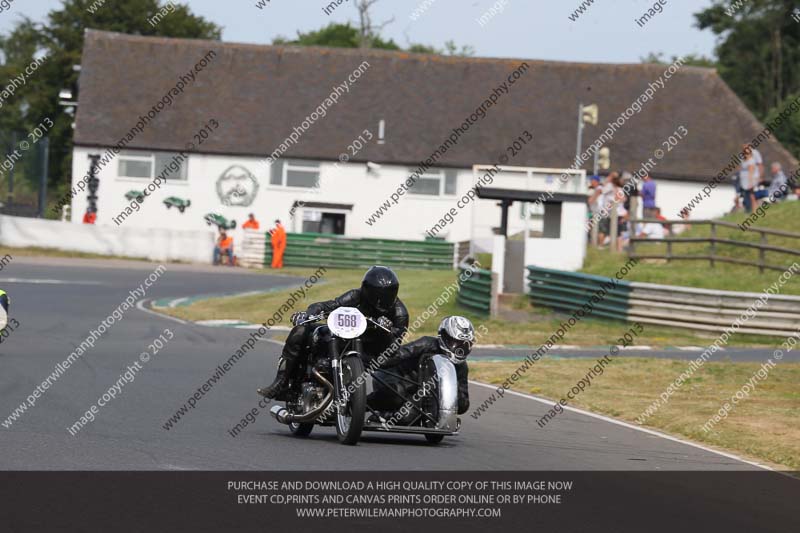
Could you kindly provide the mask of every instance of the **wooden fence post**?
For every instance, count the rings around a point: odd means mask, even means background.
[[[617,248],[618,232],[618,223],[617,206],[615,201],[612,205],[612,212],[610,215],[610,251],[616,252]]]
[[[759,270],[763,275],[765,268],[765,252],[764,248],[759,248]],[[766,233],[762,231],[761,233],[761,237],[760,241],[762,246],[767,245],[767,238]]]
[[[713,221],[711,221],[710,228],[711,241],[710,246],[711,250],[710,259],[710,263],[711,269],[715,267],[716,242],[716,226]]]

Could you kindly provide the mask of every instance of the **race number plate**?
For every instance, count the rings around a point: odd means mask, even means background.
[[[367,328],[367,322],[365,317],[357,308],[349,307],[339,307],[328,316],[327,323],[330,330],[335,336],[346,339],[352,339],[361,336]]]

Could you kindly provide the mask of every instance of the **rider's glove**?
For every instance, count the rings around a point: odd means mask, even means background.
[[[376,321],[380,326],[388,330],[391,330],[393,323],[388,317],[384,316],[380,316]]]
[[[308,313],[301,311],[293,313],[290,319],[291,323],[295,326],[299,324],[308,320]]]

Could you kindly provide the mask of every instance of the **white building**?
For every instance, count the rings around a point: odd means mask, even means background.
[[[453,241],[489,242],[501,223],[496,200],[464,199],[477,180],[472,166],[489,164],[558,169],[570,167],[574,160],[578,103],[598,103],[602,125],[616,118],[665,73],[665,66],[580,64],[526,60],[443,57],[395,52],[251,45],[193,40],[156,38],[87,31],[82,61],[73,160],[72,220],[78,223],[90,202],[84,184],[92,154],[100,154],[97,224],[144,228],[203,229],[210,212],[242,224],[253,211],[264,229],[280,218],[290,231],[338,233],[354,237],[424,239],[438,223],[435,235]],[[721,171],[743,143],[756,137],[762,127],[712,70],[681,66],[671,73],[667,84],[604,143],[611,149],[612,168],[635,171],[681,127],[689,132],[657,162],[651,173],[658,185],[658,202],[666,216],[673,217]],[[565,235],[556,238],[539,235],[540,256],[563,255],[564,239],[583,247],[572,235],[576,217],[585,217],[585,208],[560,210]],[[521,189],[549,190],[561,174],[544,172],[534,175],[505,173],[487,186]],[[719,216],[730,209],[734,189],[723,184],[694,208],[692,218]],[[541,231],[542,212],[526,223],[523,204],[515,204],[509,213],[508,234]],[[798,163],[776,140],[770,138],[759,147],[767,162],[777,160],[792,169]],[[582,194],[591,159],[560,190]],[[608,126],[585,127],[583,149],[587,150]],[[130,197],[150,186],[154,191],[140,204]],[[167,172],[166,184],[151,185],[160,173]],[[191,202],[183,211],[176,208],[180,202]],[[178,198],[169,209],[164,200]]]

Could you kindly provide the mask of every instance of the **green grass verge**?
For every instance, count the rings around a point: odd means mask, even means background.
[[[764,380],[708,433],[701,428],[725,403],[751,379],[762,364],[724,361],[707,363],[693,374],[656,413],[645,421],[645,425],[698,442],[728,450],[791,470],[800,470],[800,426],[796,423],[800,416],[800,363],[778,363]],[[592,384],[567,404],[636,424],[636,419],[688,366],[688,362],[649,358],[616,358]],[[512,389],[558,401],[595,365],[594,359],[554,359],[545,357],[513,384]],[[499,386],[518,367],[519,362],[474,362],[470,363],[470,378]]]
[[[485,325],[487,333],[478,340],[482,344],[495,344],[537,346],[545,343],[561,324],[563,318],[547,310],[530,310],[524,297],[515,302],[516,307],[527,310],[523,321],[515,322],[497,318],[492,319],[475,314],[456,305],[454,296],[438,308],[438,313],[427,321],[406,340],[412,340],[420,336],[434,334],[441,318],[455,313],[469,317],[477,325]],[[235,319],[255,323],[262,323],[284,304],[299,284],[295,283],[285,289],[262,295],[235,296],[196,301],[190,305],[160,310],[173,316],[187,320]],[[455,282],[457,273],[449,271],[398,270],[401,282],[400,297],[409,309],[412,322],[443,294],[448,286]],[[613,344],[631,327],[626,322],[600,319],[584,319],[571,329],[563,343],[584,346],[607,346]],[[329,269],[323,280],[307,292],[306,299],[295,306],[295,310],[304,310],[310,303],[331,299],[360,284],[363,271],[350,269]],[[635,343],[659,347],[689,345],[705,345],[714,339],[715,335],[668,327],[644,325],[644,330]],[[775,346],[781,339],[748,335],[736,335],[730,343],[742,346]],[[263,272],[304,278],[317,269],[288,268],[280,271],[264,270]],[[288,316],[279,325],[289,326]]]

